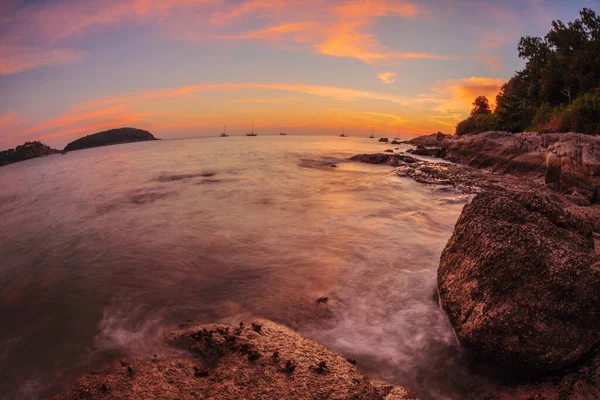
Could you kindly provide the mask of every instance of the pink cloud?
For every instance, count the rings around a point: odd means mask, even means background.
[[[42,49],[38,48],[22,47],[11,45],[0,45],[0,75],[14,74],[43,65],[60,65],[70,63],[78,60],[81,56],[81,52],[68,49]]]

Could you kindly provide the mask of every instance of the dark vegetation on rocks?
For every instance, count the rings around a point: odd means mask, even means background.
[[[6,165],[12,163],[23,161],[34,158],[46,156],[58,153],[61,151],[54,149],[38,141],[33,142],[27,142],[22,145],[20,145],[13,149],[9,149],[4,151],[0,151],[0,166]]]
[[[150,132],[135,128],[125,127],[123,128],[113,129],[89,135],[78,139],[70,143],[65,147],[65,151],[70,151],[102,146],[116,144],[120,144],[133,142],[157,140]]]

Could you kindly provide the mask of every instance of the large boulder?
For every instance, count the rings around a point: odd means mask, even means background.
[[[532,190],[510,191],[497,190],[480,193],[464,209],[457,223],[453,234],[442,254],[438,274],[438,288],[441,305],[447,314],[461,344],[481,354],[514,366],[539,370],[555,370],[574,363],[600,342],[600,263],[594,249],[594,241],[589,220],[565,210],[562,205],[543,194]]]

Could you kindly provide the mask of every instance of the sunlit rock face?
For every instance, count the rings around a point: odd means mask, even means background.
[[[542,370],[555,370],[569,365],[579,360],[600,342],[600,263],[595,252],[590,221],[568,211],[546,194],[531,190],[518,191],[488,191],[478,195],[466,206],[442,255],[438,272],[438,286],[441,305],[449,317],[461,344],[481,354],[514,366]]]
[[[452,161],[478,168],[486,168],[494,171],[520,175],[537,176],[544,179],[550,188],[570,196],[572,200],[583,205],[600,200],[600,137],[573,133],[541,134],[533,132],[515,133],[492,131],[475,135],[453,136],[436,134],[415,138],[409,142],[414,145],[440,148],[440,156]],[[421,149],[414,153],[429,151],[434,156],[436,149]]]

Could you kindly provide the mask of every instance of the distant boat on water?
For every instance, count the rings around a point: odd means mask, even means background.
[[[245,134],[245,136],[257,136],[257,135],[254,131],[254,121],[252,124],[252,131],[248,133]]]
[[[375,138],[374,133],[374,128],[372,125],[372,132],[370,136],[367,138]]]
[[[280,135],[287,135],[287,131],[284,129],[281,133],[280,131]]]
[[[397,137],[394,139],[399,140],[401,139],[399,133],[399,126],[397,129]]]
[[[226,131],[226,126],[224,123],[224,128],[222,134],[221,132],[220,137],[229,137],[229,135]]]
[[[344,127],[343,130],[343,131],[341,135],[339,136],[342,137],[347,137],[347,136],[344,131]]]

